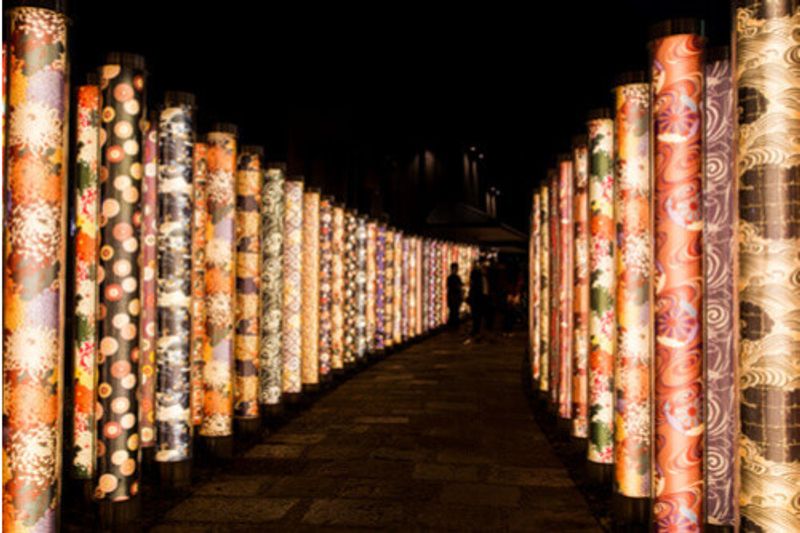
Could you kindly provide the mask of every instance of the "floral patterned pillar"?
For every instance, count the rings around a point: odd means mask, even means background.
[[[262,166],[263,148],[259,146],[242,146],[238,155],[236,179],[236,292],[235,315],[235,359],[234,414],[237,419],[255,419],[259,417],[258,396],[258,382],[261,329],[260,325],[261,311],[260,293],[261,275],[261,205],[264,176]],[[246,431],[251,431],[250,422],[244,422],[247,427]]]
[[[208,177],[206,187],[207,208],[208,214],[206,228],[206,330],[204,350],[203,382],[204,388],[204,413],[199,435],[209,438],[228,437],[232,435],[233,397],[235,283],[235,228],[237,128],[230,124],[216,124],[206,137]]]
[[[283,303],[281,340],[283,357],[282,388],[284,394],[296,395],[302,392],[301,360],[302,356],[301,341],[302,274],[303,212],[303,182],[299,180],[285,180],[284,185],[283,279]]]
[[[589,235],[588,154],[587,137],[584,135],[574,138],[572,154],[574,181],[573,214],[574,225],[573,232],[573,257],[574,261],[573,274],[573,300],[572,304],[573,320],[572,382],[572,419],[571,436],[578,438],[588,438],[588,385],[589,333],[590,292]]]
[[[544,183],[540,189],[540,222],[541,226],[539,246],[541,250],[540,264],[541,278],[540,283],[541,289],[540,296],[541,318],[539,326],[540,349],[537,355],[539,362],[539,374],[538,387],[541,392],[545,393],[549,392],[549,371],[550,329],[549,325],[551,316],[550,309],[551,300],[550,281],[551,265],[550,260],[549,221],[550,217],[549,202],[551,189]]]
[[[614,125],[608,109],[599,109],[591,112],[588,124],[590,228],[590,349],[588,373],[589,385],[589,413],[588,460],[596,465],[611,465],[613,461],[614,416],[613,407],[613,380],[615,345],[615,302],[616,288],[614,268],[615,248],[614,179],[613,173]],[[600,470],[599,474],[605,482],[606,472]]]
[[[424,302],[423,249],[423,239],[418,236],[415,240],[416,270],[416,286],[417,304],[416,309],[417,313],[416,320],[416,331],[417,335],[422,335],[425,329],[423,311]]]
[[[155,410],[156,368],[157,273],[157,245],[158,229],[157,224],[158,190],[157,186],[158,162],[158,113],[152,110],[145,123],[143,153],[144,172],[141,183],[141,227],[140,238],[141,260],[141,277],[140,281],[141,305],[139,336],[139,424],[140,446],[146,450],[155,446],[156,442]],[[151,449],[146,457],[152,459],[154,453]]]
[[[739,371],[741,432],[738,451],[741,481],[739,498],[743,531],[791,532],[800,529],[800,334],[796,316],[800,302],[800,205],[797,200],[800,183],[800,139],[800,101],[797,96],[800,74],[797,37],[800,30],[800,12],[795,1],[783,0],[768,2],[741,0],[735,11],[735,78],[739,116],[737,150],[739,221],[738,229],[739,249],[738,291],[739,299]]]
[[[66,182],[68,109],[68,74],[66,17],[61,13],[42,8],[18,7],[7,12],[8,102],[4,178],[3,353],[3,531],[56,531],[58,519],[61,439],[60,435],[61,419],[64,309],[63,302],[67,202],[65,186]]]
[[[282,338],[283,290],[284,191],[285,167],[281,164],[267,164],[262,191],[261,212],[261,329],[259,375],[259,403],[268,406],[275,406],[281,403],[282,387],[282,370],[283,364],[281,350]]]
[[[366,343],[368,352],[373,352],[375,348],[376,310],[375,308],[376,304],[375,298],[376,294],[376,257],[377,235],[377,222],[369,220],[366,225],[367,238],[366,243]]]
[[[655,322],[655,467],[653,484],[655,488],[654,520],[658,530],[703,528],[703,446],[704,432],[702,408],[703,392],[703,281],[702,277],[703,251],[702,187],[703,181],[703,119],[701,113],[703,93],[703,39],[677,26],[666,25],[664,35],[652,42],[652,86],[654,162]]]
[[[416,268],[417,270],[415,247],[416,249],[416,237],[410,237],[408,245],[408,270],[409,274],[408,293],[408,337],[412,338],[416,336],[417,296],[416,283],[417,279],[416,274]]]
[[[302,290],[302,333],[301,340],[302,352],[301,369],[303,386],[317,386],[319,382],[319,292],[319,215],[320,193],[318,189],[309,188],[304,192],[303,199]]]
[[[571,153],[563,156],[559,164],[559,212],[560,240],[559,249],[560,259],[559,282],[559,334],[560,338],[558,359],[559,363],[559,389],[558,393],[559,413],[561,419],[572,419],[572,400],[571,396],[573,344],[574,337],[573,328],[573,317],[574,239],[573,216],[574,201],[573,188],[573,165]]]
[[[629,498],[649,498],[651,494],[652,414],[651,393],[653,337],[652,304],[653,286],[651,276],[653,262],[651,217],[650,124],[649,84],[645,83],[643,73],[629,76],[629,81],[616,87],[615,150],[616,185],[615,210],[617,221],[617,252],[616,261],[617,289],[616,293],[617,343],[614,384],[615,434],[614,450],[615,464],[614,486],[616,493]]]
[[[333,198],[329,196],[323,196],[320,201],[319,212],[320,227],[319,232],[319,346],[319,372],[321,378],[326,379],[330,377],[331,367],[332,336],[332,267],[333,257],[332,244]]]
[[[344,217],[344,282],[345,286],[344,299],[344,340],[343,361],[346,366],[352,366],[356,360],[356,335],[358,308],[357,295],[358,291],[357,278],[358,273],[357,252],[358,243],[357,234],[358,227],[355,213],[351,210],[346,210]]]
[[[344,208],[340,205],[334,205],[332,212],[332,264],[331,269],[332,273],[331,286],[331,318],[332,322],[331,343],[331,368],[335,371],[341,371],[344,367],[344,339],[345,333],[344,329],[345,291],[344,248]]]
[[[538,356],[540,348],[539,326],[540,314],[539,316],[540,304],[541,285],[540,273],[541,261],[539,255],[540,228],[539,224],[540,218],[540,198],[539,193],[535,191],[531,205],[528,265],[529,285],[529,303],[528,351],[532,385],[536,389],[540,376],[540,361]]]
[[[145,73],[144,59],[137,55],[112,53],[101,70],[101,86],[103,93],[100,197],[101,205],[98,336],[99,340],[98,368],[97,472],[95,498],[109,502],[123,502],[135,496],[139,488],[139,410],[137,389],[140,359],[143,355],[139,346],[140,280],[140,252],[141,195],[143,174],[141,146],[144,139],[139,125],[143,116]]]
[[[387,228],[385,242],[385,270],[384,274],[385,288],[384,302],[385,338],[385,346],[388,348],[392,346],[394,342],[394,279],[394,230],[391,228]]]
[[[71,471],[73,477],[79,479],[92,479],[94,472],[96,453],[95,399],[97,390],[97,282],[98,258],[99,193],[98,189],[99,139],[101,100],[100,87],[94,83],[77,87],[75,170],[75,279],[73,369],[74,402]]]
[[[366,327],[367,281],[367,237],[366,216],[358,216],[356,220],[356,246],[355,250],[356,264],[356,295],[355,293],[356,309],[355,354],[358,361],[363,360],[366,355],[366,336],[367,332]]]
[[[398,230],[394,232],[394,270],[393,319],[393,343],[399,346],[402,342],[402,261],[402,241],[403,233]],[[431,275],[431,283],[435,283],[436,277]]]
[[[156,354],[157,367],[156,410],[157,449],[155,460],[161,462],[177,462],[190,460],[193,429],[190,406],[192,335],[192,238],[194,115],[195,98],[192,94],[168,92],[165,96],[165,105],[159,116],[158,191],[157,333]]]
[[[385,296],[386,236],[386,226],[383,224],[378,224],[376,231],[376,246],[375,261],[376,265],[375,296],[375,349],[379,351],[383,350],[385,346]]]
[[[404,236],[401,241],[401,295],[402,297],[400,307],[401,329],[401,336],[404,341],[408,339],[409,313],[409,271],[408,260],[409,254],[408,250],[409,236]]]
[[[206,230],[208,211],[206,192],[208,174],[207,169],[208,144],[197,142],[193,149],[193,203],[192,226],[192,242],[191,246],[192,256],[191,285],[192,285],[191,320],[192,335],[191,346],[191,414],[193,427],[202,424],[203,414],[204,392],[203,384],[204,348],[206,341],[206,307],[205,264]]]

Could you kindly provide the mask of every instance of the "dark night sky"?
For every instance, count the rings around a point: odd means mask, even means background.
[[[125,50],[145,54],[150,72],[149,100],[158,103],[165,89],[188,90],[198,95],[201,131],[215,119],[239,123],[242,142],[264,144],[272,156],[286,157],[289,120],[299,108],[334,143],[341,138],[356,139],[367,151],[388,156],[405,146],[444,143],[477,143],[486,153],[490,180],[501,189],[500,217],[525,230],[530,188],[542,176],[553,155],[568,148],[571,136],[581,132],[587,109],[610,103],[610,90],[615,76],[624,70],[646,68],[648,26],[662,19],[683,16],[704,17],[711,44],[729,44],[730,4],[725,0],[664,1],[646,0],[501,3],[439,7],[405,2],[347,6],[340,2],[321,7],[290,2],[221,1],[212,3],[169,0],[128,2],[73,0],[70,5],[73,71],[77,79],[101,63],[107,50]]]

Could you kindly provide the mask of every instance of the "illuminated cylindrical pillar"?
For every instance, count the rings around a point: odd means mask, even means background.
[[[8,49],[8,102],[3,185],[4,225],[3,302],[3,531],[56,531],[58,519],[61,440],[60,435],[61,421],[64,308],[63,303],[67,203],[66,186],[68,107],[68,74],[66,18],[63,14],[44,8],[19,7],[9,10],[6,38]]]
[[[549,332],[550,343],[549,350],[549,392],[550,408],[557,409],[558,404],[559,378],[559,359],[561,338],[559,330],[560,326],[559,313],[560,308],[559,295],[560,272],[559,268],[560,262],[559,188],[558,173],[557,169],[551,169],[548,174],[549,190],[549,224],[550,256],[550,309]]]
[[[385,270],[384,274],[385,290],[384,299],[385,343],[386,347],[391,347],[394,343],[394,331],[393,327],[394,321],[394,230],[390,227],[386,229],[385,248]]]
[[[409,240],[409,236],[404,236],[401,242],[401,293],[402,297],[400,309],[401,323],[401,333],[403,340],[408,340],[409,318],[409,265],[409,252],[408,248]]]
[[[538,334],[539,328],[538,322],[539,316],[540,281],[539,233],[540,195],[535,192],[531,204],[528,264],[529,299],[528,304],[528,351],[532,385],[536,387],[539,377],[540,367],[538,355],[540,338]]]
[[[261,266],[261,207],[263,175],[262,162],[264,149],[259,146],[242,146],[238,154],[236,178],[236,222],[235,226],[236,244],[236,272],[235,339],[234,347],[235,353],[234,413],[236,419],[255,419],[259,417],[258,398],[258,368],[260,353],[260,318],[261,304],[260,300]],[[244,422],[247,429],[239,423],[242,430],[246,432],[252,431],[251,422]]]
[[[574,337],[573,328],[573,309],[574,245],[573,210],[574,206],[573,181],[573,164],[571,154],[564,154],[559,163],[559,211],[560,243],[559,248],[560,260],[559,283],[559,335],[561,339],[559,346],[559,389],[558,393],[559,413],[561,419],[572,419],[572,400],[571,396],[572,388],[572,350]]]
[[[281,337],[283,358],[282,379],[282,388],[284,395],[289,394],[295,395],[302,392],[301,360],[302,356],[301,325],[303,320],[301,315],[302,301],[303,189],[304,185],[301,180],[284,180],[283,280],[282,325]]]
[[[551,316],[550,309],[551,298],[550,283],[551,264],[550,257],[550,226],[549,222],[550,214],[549,204],[550,196],[550,190],[547,184],[543,184],[540,189],[540,228],[539,246],[541,251],[540,256],[541,263],[540,268],[541,275],[540,286],[540,318],[539,331],[540,343],[538,356],[539,364],[539,377],[538,384],[539,390],[543,393],[549,393],[549,371],[550,329],[549,325]]]
[[[589,240],[588,154],[587,139],[584,135],[574,138],[572,154],[574,177],[574,188],[573,209],[574,229],[573,255],[574,259],[573,276],[574,287],[572,307],[574,324],[572,362],[572,422],[571,435],[577,438],[588,438],[588,365],[590,341],[589,336],[590,287]]]
[[[329,196],[324,196],[320,198],[319,213],[319,343],[319,373],[322,380],[330,377],[331,367],[332,333],[332,277],[333,259],[332,240],[333,218],[333,198]]]
[[[703,527],[703,445],[704,433],[702,407],[703,379],[703,244],[702,193],[703,171],[703,119],[701,113],[703,93],[703,39],[690,29],[670,24],[663,27],[662,36],[652,43],[652,75],[654,182],[655,346],[655,456],[654,483],[655,491],[654,520],[658,530],[680,528],[698,530]]]
[[[591,465],[602,465],[592,470],[598,477],[595,481],[607,481],[613,459],[614,417],[613,397],[614,361],[616,333],[615,308],[616,284],[614,268],[615,250],[614,178],[613,174],[614,124],[608,109],[598,109],[590,113],[588,124],[590,231],[590,317],[589,321],[590,349],[588,370],[589,388],[589,414],[588,459]]]
[[[159,116],[158,191],[157,334],[157,352],[156,421],[157,443],[156,460],[160,462],[173,462],[186,461],[191,458],[192,428],[190,405],[191,368],[192,236],[194,119],[194,95],[168,92],[165,97],[165,106]]]
[[[415,239],[416,273],[416,296],[417,300],[416,313],[416,334],[421,336],[424,332],[424,318],[423,314],[424,298],[423,256],[423,240],[420,236]]]
[[[366,244],[366,348],[368,352],[374,352],[376,323],[376,308],[375,293],[376,289],[375,285],[377,276],[376,271],[377,225],[375,221],[369,220],[366,225],[366,233],[367,237]]]
[[[301,363],[303,387],[317,387],[319,380],[319,290],[319,215],[320,193],[319,189],[309,188],[304,192],[303,199],[302,288],[302,313],[303,319],[301,333],[302,358]]]
[[[355,296],[356,302],[356,321],[355,344],[356,357],[358,361],[363,360],[366,354],[366,333],[367,275],[367,237],[366,216],[358,216],[356,220],[356,247],[355,251],[356,263],[356,292]]]
[[[346,366],[352,366],[356,360],[356,336],[358,307],[357,296],[358,290],[357,277],[358,273],[357,250],[358,246],[357,231],[358,227],[355,212],[347,209],[344,216],[344,284],[344,324],[343,361]]]
[[[344,367],[344,327],[345,323],[344,316],[345,302],[344,298],[345,294],[344,245],[344,208],[340,205],[334,205],[332,212],[332,239],[331,246],[332,250],[331,283],[331,319],[332,323],[331,340],[331,368],[335,371],[341,371]]]
[[[99,341],[98,369],[97,474],[96,499],[121,503],[137,495],[139,487],[139,412],[137,386],[142,354],[139,343],[140,283],[140,261],[139,223],[142,215],[140,208],[143,171],[141,148],[144,134],[139,126],[143,116],[145,72],[142,56],[114,53],[107,56],[107,62],[101,69],[101,87],[103,91],[101,174],[100,194],[101,206],[98,337]]]
[[[156,370],[157,275],[157,215],[158,189],[157,185],[158,163],[158,114],[153,110],[145,122],[143,153],[143,174],[141,182],[141,216],[140,245],[141,277],[140,281],[141,309],[139,335],[139,424],[140,446],[145,449],[154,447],[156,443],[155,410]]]
[[[416,276],[416,256],[415,249],[416,237],[410,237],[408,244],[408,337],[412,338],[416,336],[416,315],[417,311]]]
[[[394,266],[393,313],[393,342],[396,346],[402,344],[402,253],[402,241],[403,235],[401,231],[397,230],[394,233]],[[432,275],[431,282],[435,284],[435,279]]]
[[[208,175],[206,187],[207,210],[208,214],[206,228],[206,331],[204,351],[203,383],[204,387],[204,412],[199,434],[209,439],[232,436],[233,394],[235,291],[235,216],[236,194],[237,128],[230,124],[216,124],[206,138]],[[222,456],[228,450],[220,449]],[[208,442],[214,447],[214,439]]]
[[[282,341],[283,291],[284,189],[285,175],[285,166],[279,163],[265,164],[265,178],[262,190],[261,217],[261,327],[259,373],[259,403],[268,406],[276,406],[281,402],[282,388],[282,371],[283,363],[281,349]]]
[[[376,240],[375,263],[376,276],[375,283],[375,349],[379,351],[383,350],[385,346],[385,288],[386,234],[386,226],[383,224],[378,224],[376,231]]]
[[[204,347],[206,340],[206,307],[205,264],[206,230],[208,211],[206,192],[208,174],[207,170],[207,157],[208,145],[198,142],[193,147],[193,193],[192,238],[191,248],[192,256],[191,284],[192,288],[191,317],[191,415],[193,427],[202,424],[203,414],[204,392],[203,383]]]
[[[705,177],[703,193],[704,244],[705,328],[705,406],[704,410],[706,433],[705,450],[706,522],[733,528],[738,524],[738,507],[736,495],[738,474],[736,466],[738,447],[738,405],[736,372],[737,348],[736,337],[731,332],[737,332],[735,270],[736,228],[735,175],[733,156],[734,137],[733,84],[729,47],[710,50],[706,57],[705,72]]]
[[[77,89],[75,171],[75,250],[74,309],[73,382],[74,404],[71,467],[72,477],[80,479],[91,479],[94,475],[96,430],[95,423],[95,402],[97,379],[96,371],[97,361],[97,284],[99,205],[98,185],[99,141],[101,101],[100,87],[94,84],[86,84]]]
[[[797,37],[800,32],[800,14],[796,2],[785,0],[766,2],[743,0],[737,4],[735,23],[735,77],[739,118],[737,150],[739,220],[738,231],[739,253],[738,269],[739,323],[739,369],[741,432],[738,451],[741,481],[739,496],[743,531],[787,532],[800,530],[800,377],[800,336],[796,318],[800,300],[800,245],[798,241],[800,212],[796,192],[800,186],[800,136],[800,102],[797,97],[800,75]]]
[[[615,363],[614,393],[615,423],[614,461],[615,465],[614,485],[616,493],[629,498],[649,498],[651,494],[651,431],[652,327],[652,283],[651,276],[653,259],[651,218],[650,125],[649,85],[644,82],[643,74],[631,74],[615,89],[616,107],[615,130],[615,161],[616,175],[615,212],[617,221],[616,290],[617,348]]]

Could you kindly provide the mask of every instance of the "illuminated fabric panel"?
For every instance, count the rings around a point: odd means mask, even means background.
[[[615,137],[616,141],[616,179],[615,210],[617,221],[617,240],[618,252],[616,256],[617,294],[616,308],[617,318],[617,351],[615,365],[615,490],[624,496],[636,498],[649,498],[651,494],[652,417],[651,412],[652,346],[652,282],[651,277],[653,258],[651,216],[649,83],[629,83],[615,88],[616,101]]]
[[[407,340],[409,336],[409,296],[410,292],[409,287],[409,251],[408,247],[409,241],[409,236],[404,236],[401,241],[401,294],[402,296],[400,308],[401,326],[401,335],[403,340]]]
[[[679,34],[658,39],[653,44],[652,70],[653,134],[655,165],[654,183],[655,335],[655,488],[654,520],[658,529],[679,528],[700,530],[703,526],[703,445],[704,433],[702,409],[703,377],[703,330],[702,235],[703,121],[700,113],[703,94],[703,39],[695,35]]]
[[[302,356],[301,325],[303,320],[301,315],[302,301],[303,205],[303,182],[298,180],[285,180],[284,185],[283,254],[283,289],[281,338],[283,359],[282,372],[282,393],[296,394],[302,392],[301,360]]]
[[[551,404],[558,405],[559,379],[559,361],[561,337],[559,330],[560,325],[559,314],[560,252],[559,203],[559,194],[558,171],[551,169],[548,176],[549,186],[549,220],[550,264],[550,304],[549,337],[551,341],[549,347],[548,361],[549,381],[549,399]]]
[[[538,354],[539,348],[538,322],[539,318],[538,314],[540,293],[540,280],[539,276],[540,270],[539,247],[539,224],[540,198],[538,193],[534,193],[531,205],[528,259],[528,291],[529,295],[528,302],[528,350],[532,383],[537,383],[540,371]]]
[[[384,310],[385,332],[385,343],[386,347],[391,347],[394,343],[394,250],[394,238],[395,232],[389,228],[386,232],[384,280],[385,278]]]
[[[357,254],[358,242],[357,234],[358,226],[355,213],[347,209],[344,220],[344,268],[345,272],[344,279],[345,286],[344,307],[344,343],[343,360],[345,365],[352,365],[356,360],[356,337],[358,306],[357,298],[358,288],[357,280],[358,270]]]
[[[3,371],[3,525],[5,531],[56,531],[59,515],[53,510],[59,504],[61,401],[63,310],[59,307],[63,296],[67,203],[66,193],[67,101],[66,16],[46,9],[22,7],[8,11],[5,38],[8,49],[8,104],[4,168]]]
[[[613,406],[613,380],[615,345],[615,307],[616,285],[614,268],[615,250],[614,186],[613,165],[614,124],[612,119],[601,117],[588,120],[590,231],[590,350],[588,370],[589,388],[589,425],[588,460],[597,463],[610,465],[613,461],[614,418]]]
[[[204,349],[203,382],[204,388],[204,412],[199,434],[208,438],[232,435],[233,397],[235,278],[235,224],[237,140],[235,134],[227,131],[214,131],[207,134],[207,167],[208,175],[206,187],[207,210],[206,239],[206,335]]]
[[[393,317],[393,340],[394,344],[398,345],[402,343],[402,270],[402,241],[403,235],[401,231],[394,231],[394,262]]]
[[[319,343],[318,352],[320,377],[330,375],[331,367],[332,333],[332,270],[333,254],[332,247],[333,201],[331,197],[324,196],[320,198],[319,211],[319,326]]]
[[[797,314],[800,297],[800,205],[797,201],[797,192],[800,187],[800,136],[800,103],[797,92],[800,81],[800,58],[797,52],[797,37],[800,30],[800,13],[795,2],[784,0],[767,1],[743,0],[737,4],[735,23],[735,78],[739,121],[737,146],[739,223],[738,228],[739,254],[738,269],[739,320],[739,368],[741,432],[738,452],[741,468],[740,502],[743,531],[791,532],[800,530],[800,361]]]
[[[424,300],[423,253],[423,239],[419,237],[415,239],[415,254],[416,268],[415,272],[416,284],[416,296],[417,300],[416,309],[416,331],[417,335],[421,335],[425,330],[423,312]]]
[[[373,221],[368,221],[366,225],[366,313],[366,348],[368,352],[372,352],[375,348],[376,314],[376,278],[377,280],[376,265],[377,229],[377,223]]]
[[[139,312],[141,307],[140,274],[148,275],[140,266],[140,239],[139,226],[143,170],[141,148],[144,134],[139,127],[143,117],[145,69],[141,56],[115,55],[114,62],[101,67],[101,86],[103,90],[101,176],[106,177],[100,183],[101,209],[98,337],[99,341],[98,373],[97,470],[95,498],[111,501],[125,501],[136,495],[139,489],[139,417],[138,364],[143,356],[140,350]]]
[[[145,123],[143,151],[143,176],[141,182],[141,226],[140,230],[141,268],[140,290],[141,298],[141,315],[139,334],[139,430],[140,445],[142,448],[155,446],[156,441],[155,426],[156,354],[156,328],[157,308],[156,304],[157,242],[157,172],[158,122],[156,114],[152,114]]]
[[[366,356],[367,342],[366,316],[367,298],[367,225],[365,216],[358,216],[356,219],[356,238],[355,242],[356,246],[355,251],[356,265],[355,276],[356,286],[355,301],[356,305],[355,338],[355,355],[357,360],[361,360]]]
[[[376,270],[375,287],[375,334],[374,341],[376,350],[383,350],[385,346],[385,304],[386,282],[385,278],[386,260],[386,226],[381,224],[376,227],[375,272]]]
[[[559,228],[560,242],[559,251],[560,255],[559,286],[559,333],[560,339],[558,360],[559,364],[559,389],[558,394],[559,414],[561,418],[568,419],[572,418],[572,375],[573,321],[573,283],[574,269],[573,188],[573,163],[570,158],[559,163]]]
[[[549,392],[550,374],[549,362],[551,302],[550,277],[551,270],[550,235],[550,211],[549,206],[550,190],[547,184],[543,184],[540,189],[540,235],[541,263],[540,267],[541,275],[541,291],[540,296],[541,320],[539,325],[540,349],[538,354],[539,366],[539,379],[538,386],[540,391]]]
[[[71,466],[71,473],[74,478],[91,479],[94,473],[96,428],[95,423],[95,412],[97,349],[97,280],[98,258],[99,192],[98,188],[99,136],[101,101],[100,88],[95,85],[82,85],[77,90],[75,148],[75,238],[74,318],[73,373],[74,403]]]
[[[574,193],[573,202],[574,234],[573,251],[574,262],[573,273],[573,281],[574,285],[572,306],[574,327],[573,331],[572,374],[572,423],[571,434],[577,438],[588,438],[588,383],[589,331],[590,290],[589,239],[588,163],[588,150],[585,137],[573,146]]]
[[[165,106],[159,115],[158,166],[158,216],[157,307],[157,335],[156,352],[157,372],[156,395],[156,419],[157,447],[155,459],[161,462],[183,461],[191,458],[192,434],[191,403],[192,276],[192,250],[193,164],[194,135],[193,130],[193,97],[177,98],[168,93]]]
[[[340,370],[344,368],[344,347],[345,325],[344,312],[346,303],[344,299],[345,295],[344,242],[344,210],[341,206],[335,205],[332,212],[332,241],[331,246],[332,250],[331,311],[332,328],[331,337],[331,367],[335,370]]]
[[[203,385],[204,351],[206,322],[205,260],[206,226],[208,217],[206,192],[207,178],[207,154],[208,146],[204,143],[195,143],[193,151],[193,195],[194,199],[192,219],[192,269],[191,273],[192,295],[192,304],[191,321],[192,325],[191,380],[191,409],[192,425],[197,426],[202,423],[204,394]]]
[[[279,165],[266,165],[261,204],[261,332],[259,366],[259,403],[266,405],[277,405],[281,402],[283,361],[282,356],[283,279],[284,200],[284,189],[285,177],[283,168]]]

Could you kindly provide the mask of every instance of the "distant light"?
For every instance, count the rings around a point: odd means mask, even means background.
[[[476,147],[474,146],[470,146],[469,150],[472,152],[475,152],[476,151]]]
[[[483,153],[479,153],[478,156],[478,158],[482,160],[483,158],[484,160],[484,155]]]

